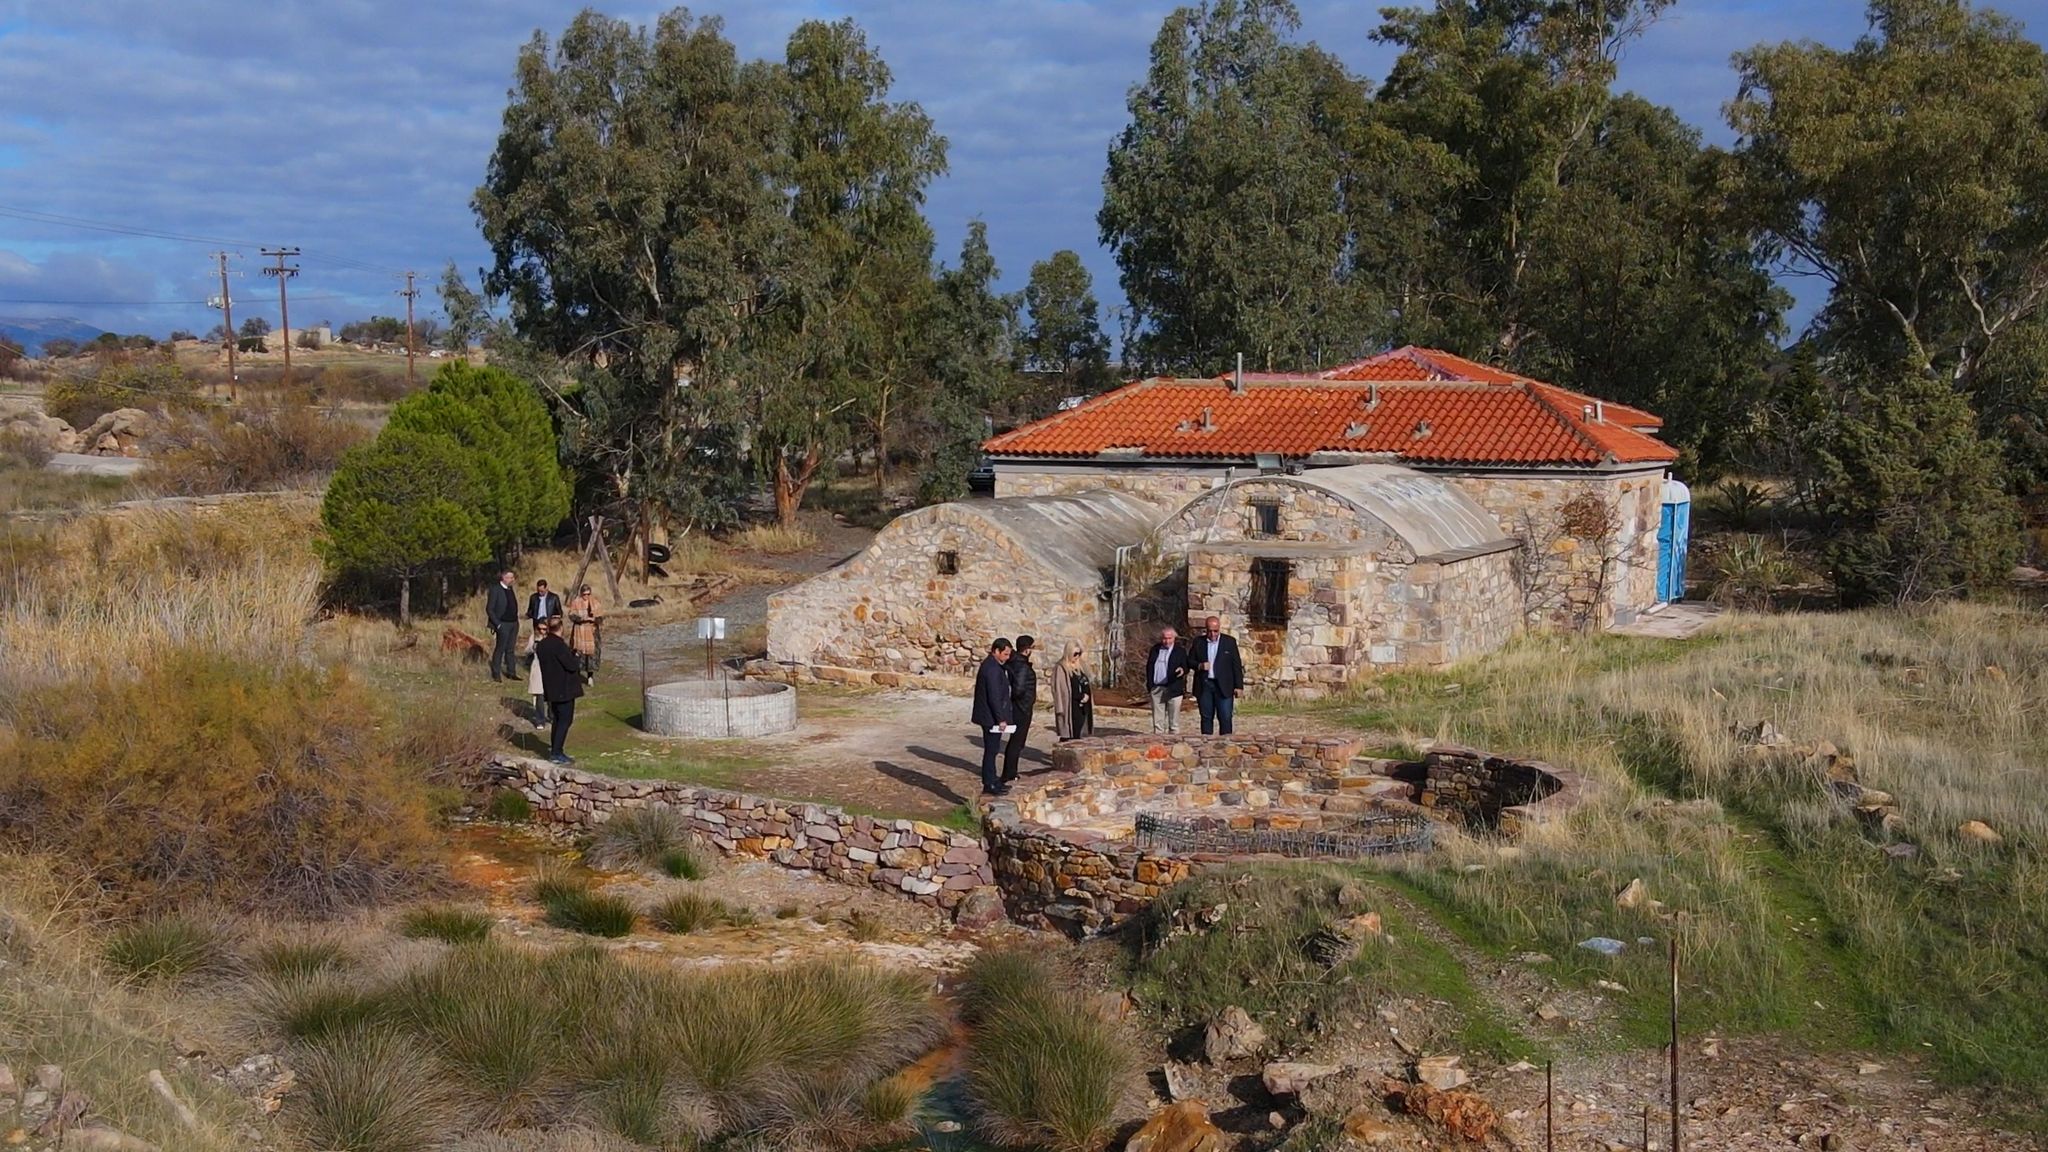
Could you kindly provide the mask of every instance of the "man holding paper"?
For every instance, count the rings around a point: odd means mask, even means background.
[[[1010,789],[997,778],[997,759],[1005,737],[1014,730],[1012,696],[1013,685],[1005,667],[1011,657],[1012,643],[1006,638],[999,638],[992,645],[977,674],[973,698],[972,721],[979,730],[983,749],[980,769],[983,795],[1003,795]]]

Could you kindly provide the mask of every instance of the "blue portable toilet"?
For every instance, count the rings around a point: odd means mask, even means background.
[[[1684,598],[1686,558],[1689,546],[1690,512],[1690,496],[1688,487],[1677,479],[1667,478],[1664,482],[1662,505],[1658,531],[1657,598],[1659,603],[1676,602]]]

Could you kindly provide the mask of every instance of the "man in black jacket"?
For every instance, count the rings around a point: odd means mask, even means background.
[[[578,658],[559,634],[559,619],[547,619],[536,624],[539,633],[535,648],[535,659],[540,668],[544,695],[551,713],[552,735],[549,761],[564,765],[573,762],[564,750],[567,731],[573,722],[576,700],[584,693]]]
[[[979,731],[983,749],[980,771],[983,795],[1001,795],[1009,790],[996,778],[997,755],[1013,715],[1013,688],[1005,666],[1011,658],[1012,646],[1008,638],[999,638],[992,644],[989,654],[981,664],[976,677],[971,718]]]
[[[1169,627],[1161,632],[1159,639],[1146,658],[1146,681],[1152,712],[1152,732],[1178,734],[1182,699],[1185,694],[1188,668],[1187,653],[1179,643],[1176,629]]]
[[[551,592],[546,580],[537,580],[535,586],[535,590],[529,598],[527,609],[526,618],[533,623],[538,637],[540,624],[563,614],[562,603],[559,596]]]
[[[512,571],[504,571],[488,591],[486,609],[488,626],[493,634],[494,642],[491,658],[491,674],[493,681],[515,677],[515,655],[520,619]]]
[[[1031,658],[1035,643],[1034,638],[1027,634],[1018,637],[1013,653],[1006,666],[1011,685],[1012,719],[1015,729],[1008,739],[1004,752],[1004,763],[1000,781],[1005,784],[1016,779],[1019,773],[1019,760],[1024,750],[1035,709],[1037,686],[1037,676]]]
[[[1206,736],[1218,727],[1222,735],[1233,734],[1234,701],[1243,694],[1244,673],[1236,639],[1222,633],[1220,617],[1210,616],[1205,621],[1204,635],[1195,639],[1188,657],[1196,680],[1196,694],[1202,733]]]

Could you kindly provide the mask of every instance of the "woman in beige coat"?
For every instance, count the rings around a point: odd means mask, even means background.
[[[1065,656],[1052,670],[1052,688],[1056,734],[1061,742],[1091,735],[1093,728],[1092,688],[1082,663],[1082,649],[1079,644],[1070,642]]]

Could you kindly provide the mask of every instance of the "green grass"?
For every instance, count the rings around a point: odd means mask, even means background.
[[[503,789],[494,794],[487,807],[487,813],[491,819],[509,823],[524,823],[530,821],[533,815],[532,804],[523,793],[513,789]]]
[[[426,1047],[409,1038],[380,1028],[364,1027],[345,1031],[312,1048],[294,1064],[300,1088],[295,1096],[297,1124],[310,1146],[352,1152],[407,1152],[435,1145],[457,1123],[460,1112],[445,1085],[443,1070]]]
[[[544,904],[545,918],[550,925],[587,935],[614,938],[626,936],[632,932],[637,918],[633,905],[622,897],[586,890],[563,894]]]
[[[623,809],[616,812],[590,835],[582,850],[583,859],[590,867],[608,871],[665,868],[670,861],[680,858],[682,871],[700,871],[690,857],[691,835],[686,818],[678,809],[664,806]]]
[[[1109,1136],[1118,1102],[1137,1074],[1135,1058],[1112,1023],[1095,1014],[1062,987],[1046,967],[1021,952],[983,953],[968,969],[963,985],[964,1003],[971,1006],[967,1067],[968,1091],[979,1131],[1000,1144],[1077,1151],[1099,1147]]]
[[[695,891],[685,891],[670,895],[657,902],[648,912],[649,921],[662,931],[677,934],[686,934],[706,929],[740,922],[738,910],[722,901]]]
[[[685,880],[698,880],[703,878],[704,869],[698,857],[688,849],[676,849],[662,854],[659,863],[659,870],[670,878]]]
[[[152,916],[126,923],[114,929],[106,945],[105,958],[116,970],[143,980],[177,980],[216,966],[224,956],[221,938],[213,925],[174,913]]]
[[[321,973],[345,971],[354,966],[354,959],[340,939],[313,936],[271,941],[258,945],[249,951],[247,961],[250,971],[262,976],[280,978],[307,978]]]
[[[494,918],[484,911],[447,905],[431,905],[411,909],[400,919],[399,930],[404,937],[415,939],[433,939],[452,944],[475,943],[488,938],[494,924]]]
[[[377,999],[348,977],[328,969],[306,973],[273,976],[258,980],[252,988],[249,999],[251,1013],[266,1032],[296,1043],[315,1042],[331,1038],[376,1020],[384,1008]]]

